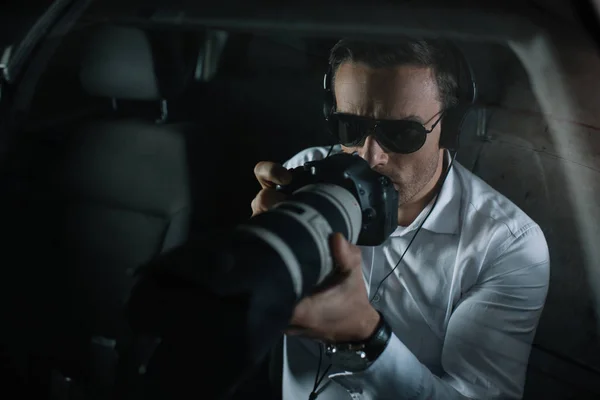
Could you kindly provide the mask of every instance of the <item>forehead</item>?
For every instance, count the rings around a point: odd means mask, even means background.
[[[347,62],[340,65],[335,76],[335,84],[334,88],[338,112],[348,113],[376,118],[400,119],[410,117],[418,117],[424,121],[429,119],[440,110],[441,105],[438,99],[438,91],[433,72],[430,68],[408,65],[389,68],[372,68],[364,64]]]

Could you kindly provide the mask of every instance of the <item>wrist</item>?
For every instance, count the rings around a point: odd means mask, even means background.
[[[376,309],[369,305],[370,307],[361,319],[360,324],[360,329],[358,330],[358,334],[355,340],[357,342],[364,342],[369,340],[376,332],[380,325],[381,321],[381,315]]]
[[[376,311],[379,317],[379,321],[374,331],[370,337],[364,341],[364,350],[368,359],[369,359],[371,363],[375,361],[386,348],[392,335],[392,331],[391,328],[380,312]]]
[[[363,371],[371,365],[383,352],[386,348],[392,335],[391,327],[387,323],[382,315],[376,311],[379,317],[379,321],[374,331],[366,340],[354,342],[331,344],[327,346],[327,353],[333,364],[348,371],[355,372]]]

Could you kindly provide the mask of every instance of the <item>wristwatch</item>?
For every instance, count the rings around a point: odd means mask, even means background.
[[[330,357],[331,363],[335,366],[350,372],[358,372],[366,370],[379,356],[385,349],[391,337],[392,332],[390,327],[380,312],[380,321],[373,335],[364,341],[329,344],[326,347],[326,354]]]

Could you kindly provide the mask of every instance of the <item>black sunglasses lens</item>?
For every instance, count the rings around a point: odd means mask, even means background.
[[[382,121],[377,128],[377,137],[383,146],[391,151],[404,154],[409,154],[418,151],[424,144],[428,133],[424,127],[419,123],[415,121],[406,121],[398,120],[396,121]]]
[[[361,146],[364,144],[366,128],[365,124],[361,120],[349,117],[342,116],[338,116],[337,121],[336,128],[333,133],[336,134],[337,138],[342,145],[350,147]]]

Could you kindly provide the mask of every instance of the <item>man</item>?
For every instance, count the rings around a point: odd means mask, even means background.
[[[330,60],[334,76],[332,83],[336,106],[332,118],[346,118],[350,115],[379,120],[410,120],[419,122],[429,132],[422,147],[409,154],[394,152],[369,130],[352,143],[342,143],[341,151],[359,154],[375,170],[389,177],[399,192],[398,229],[381,246],[358,248],[335,234],[331,242],[332,253],[341,272],[335,284],[301,301],[297,306],[285,339],[283,381],[283,399],[339,399],[350,398],[381,399],[518,399],[522,396],[530,348],[545,300],[549,281],[549,254],[541,228],[516,206],[456,162],[452,162],[447,150],[439,147],[444,111],[456,103],[457,78],[445,63],[447,48],[432,41],[401,40],[393,46],[342,40],[332,50]],[[284,166],[262,161],[254,170],[262,189],[251,204],[255,215],[282,200],[274,185],[289,183],[290,175]],[[348,343],[369,345],[386,324],[392,331],[380,348],[368,350],[363,369],[334,360],[324,378],[319,379],[331,362],[323,349],[323,343],[344,347]],[[326,156],[327,148],[311,148],[300,153],[284,164],[288,169]]]

